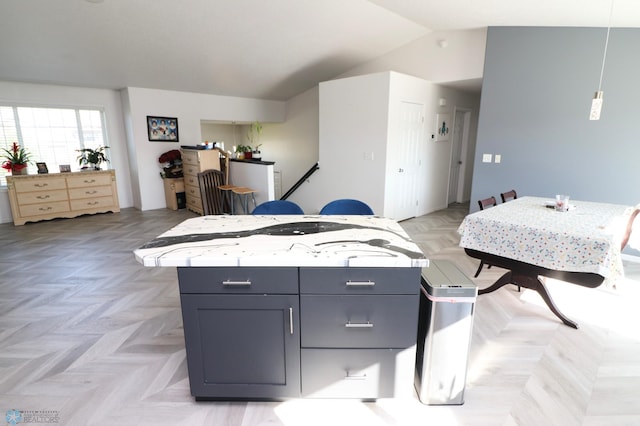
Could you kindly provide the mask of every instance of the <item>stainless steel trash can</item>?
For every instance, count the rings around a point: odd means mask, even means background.
[[[421,403],[432,405],[460,405],[464,403],[464,396],[469,350],[472,332],[474,307],[478,292],[477,286],[451,262],[440,260],[431,260],[429,267],[422,269],[422,280],[419,317],[415,385]]]

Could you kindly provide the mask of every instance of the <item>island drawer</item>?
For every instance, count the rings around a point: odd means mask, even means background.
[[[250,294],[255,293],[282,294],[298,294],[298,270],[294,267],[275,267],[271,268],[251,267],[178,267],[179,284],[181,293],[215,293],[222,294],[227,293]]]
[[[415,350],[389,349],[301,349],[301,388],[303,397],[330,398],[347,398],[370,399],[403,396],[411,396],[413,392],[413,383],[415,356]]]
[[[300,294],[410,294],[419,295],[421,268],[343,268],[339,267],[331,268],[318,268],[306,267],[300,269]]]
[[[416,344],[419,298],[412,295],[388,295],[368,296],[346,295],[301,295],[300,300],[301,324],[302,335],[301,346],[311,348],[402,348]]]

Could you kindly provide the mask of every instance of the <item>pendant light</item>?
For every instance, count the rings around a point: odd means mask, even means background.
[[[606,36],[604,51],[599,82],[598,91],[596,91],[594,97],[592,101],[589,119],[592,120],[599,120],[603,103],[603,98],[602,83],[605,64],[609,40],[611,26],[611,22],[614,5],[614,0],[612,0],[610,10],[609,19]]]

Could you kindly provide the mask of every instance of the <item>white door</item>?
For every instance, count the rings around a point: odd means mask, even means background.
[[[456,109],[454,116],[454,126],[452,138],[452,148],[450,168],[449,178],[448,199],[448,204],[455,202],[461,202],[463,188],[462,187],[463,182],[464,156],[466,151],[465,146],[467,142],[468,134],[468,120],[471,112],[463,110]]]
[[[393,194],[386,194],[395,200],[393,211],[395,220],[404,220],[415,216],[417,208],[417,198],[416,193],[419,162],[419,147],[424,135],[423,117],[424,105],[410,102],[401,102],[400,110],[399,137],[393,148],[396,152],[395,166],[390,171],[395,174]]]

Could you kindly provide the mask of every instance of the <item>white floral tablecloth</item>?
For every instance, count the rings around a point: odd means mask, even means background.
[[[623,270],[620,246],[626,225],[633,207],[612,204],[576,201],[570,201],[571,210],[564,212],[559,212],[545,206],[554,200],[548,198],[530,197],[524,197],[468,215],[457,231],[461,234],[460,246],[544,267],[552,270],[596,273],[606,278],[623,276]]]

